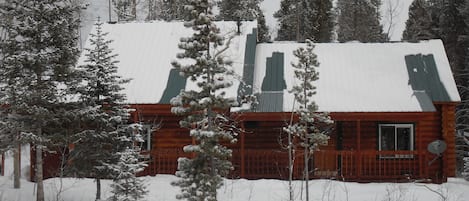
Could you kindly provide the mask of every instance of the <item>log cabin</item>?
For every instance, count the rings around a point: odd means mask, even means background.
[[[317,87],[317,93],[313,98],[321,112],[328,112],[335,123],[328,128],[329,144],[314,152],[310,166],[314,167],[309,178],[324,178],[366,182],[375,181],[422,181],[440,183],[455,175],[455,108],[460,99],[443,45],[439,39],[414,43],[403,42],[389,43],[328,43],[316,44],[314,52],[319,60],[319,80],[312,84]],[[233,69],[239,76],[232,77],[234,85],[226,91],[229,97],[237,97],[243,94],[256,94],[259,104],[247,110],[232,108],[229,113],[238,120],[240,126],[245,132],[240,133],[237,143],[228,145],[233,151],[232,161],[234,169],[229,178],[259,179],[264,178],[287,179],[288,155],[282,145],[283,135],[282,128],[289,124],[295,106],[293,95],[288,92],[295,83],[291,63],[295,61],[292,51],[306,44],[293,42],[257,43],[256,22],[243,22],[240,35],[234,35],[224,56],[233,61]],[[194,89],[194,83],[179,76],[169,63],[182,51],[177,48],[179,38],[192,33],[180,22],[154,22],[146,23],[104,24],[103,30],[110,33],[105,37],[114,41],[111,45],[117,55],[119,74],[132,80],[124,89],[129,104],[134,110],[131,121],[146,124],[145,142],[141,144],[143,159],[148,161],[148,166],[140,175],[175,174],[178,157],[191,155],[183,152],[183,147],[194,142],[187,129],[180,128],[178,121],[182,118],[171,113],[170,100],[183,89]],[[217,24],[225,36],[236,33],[236,22],[221,22]],[[297,149],[294,174],[296,179],[302,178],[302,151]],[[437,152],[428,148],[436,143],[443,145]],[[45,165],[54,170],[53,160],[48,164],[47,159]],[[156,122],[160,125],[157,130],[150,129]],[[84,61],[83,54],[79,62]]]

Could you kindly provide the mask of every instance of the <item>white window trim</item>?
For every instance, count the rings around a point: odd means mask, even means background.
[[[381,128],[384,126],[393,126],[395,130],[394,129],[395,145],[395,150],[393,151],[398,151],[400,150],[396,150],[398,141],[397,130],[399,128],[410,128],[410,150],[407,151],[414,151],[414,141],[415,137],[414,128],[414,124],[404,123],[385,123],[383,124],[378,124],[378,139],[379,151],[382,151],[382,147],[381,140],[382,137],[381,132]],[[389,155],[380,155],[380,158],[386,159],[401,158],[413,158],[413,155],[409,155],[397,154],[393,156]],[[390,150],[388,151],[392,151],[394,150]]]

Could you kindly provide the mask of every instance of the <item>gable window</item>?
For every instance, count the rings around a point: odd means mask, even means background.
[[[379,151],[409,151],[414,150],[414,124],[379,124]],[[385,155],[387,156],[380,156],[385,158],[390,157],[402,157],[407,158],[412,156],[404,155],[395,155],[391,156]]]

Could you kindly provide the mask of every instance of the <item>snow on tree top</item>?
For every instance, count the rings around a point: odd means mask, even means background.
[[[316,44],[314,51],[318,56],[319,63],[319,80],[314,83],[317,88],[317,94],[312,97],[319,106],[319,111],[334,112],[411,112],[432,111],[436,110],[431,102],[459,102],[460,98],[442,42],[438,40],[431,40],[418,43],[332,43]],[[288,42],[280,42],[271,44],[258,44],[257,49],[253,89],[254,93],[272,94],[272,91],[263,91],[263,83],[269,58],[273,61],[283,61],[283,76],[287,86],[283,91],[283,99],[280,103],[283,111],[291,111],[293,104],[293,95],[287,92],[295,85],[293,70],[291,65],[295,58],[292,52],[303,44]],[[274,57],[282,53],[284,58],[275,60]],[[435,72],[426,72],[431,70],[432,65]],[[281,94],[277,99],[281,99]]]
[[[176,54],[184,52],[178,46],[181,37],[188,37],[194,32],[189,28],[185,28],[183,22],[171,22],[156,21],[144,23],[140,22],[111,24],[103,24],[102,29],[110,34],[104,37],[113,41],[110,45],[117,57],[118,74],[125,78],[133,79],[127,84],[123,85],[128,103],[137,103],[141,104],[150,103],[159,103],[167,86],[168,80],[172,67],[171,62],[177,59]],[[231,41],[229,49],[223,54],[227,59],[234,61],[232,67],[237,75],[243,75],[244,57],[246,40],[246,36],[251,33],[257,24],[254,20],[253,22],[243,22],[241,28],[242,33],[236,36],[237,27],[235,22],[217,22],[216,25],[221,30],[221,34],[227,38],[235,36]],[[239,81],[233,78],[233,86],[226,90],[227,97],[237,98],[237,93]],[[188,80],[185,89],[197,89],[195,83]],[[83,52],[79,60],[78,65],[84,64],[85,57]],[[84,47],[90,49],[90,43],[88,40]],[[95,33],[95,28],[92,28],[91,34]]]

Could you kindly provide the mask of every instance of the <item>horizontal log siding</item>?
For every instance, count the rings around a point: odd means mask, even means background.
[[[425,178],[440,179],[444,176],[439,171],[443,163],[447,169],[444,175],[451,175],[451,156],[445,154],[445,163],[438,159],[429,166],[428,163],[435,157],[425,149],[429,143],[437,139],[442,139],[442,132],[447,132],[447,136],[453,134],[448,129],[454,121],[454,107],[444,107],[437,105],[437,112],[415,113],[336,113],[330,114],[342,122],[343,149],[341,153],[334,151],[337,145],[336,128],[332,134],[329,145],[324,147],[315,155],[313,160],[318,169],[311,175],[315,177],[338,177],[342,176],[354,180],[386,180],[418,177]],[[241,150],[239,143],[235,144],[224,143],[233,150],[232,162],[235,168],[230,177],[235,178],[240,177],[242,160],[244,158],[244,178],[286,178],[288,161],[286,151],[282,149],[279,140],[282,127],[288,124],[288,114],[278,114],[270,115],[257,113],[251,114],[241,114],[246,132],[244,136],[244,157],[240,156]],[[176,160],[178,155],[192,155],[181,152],[183,146],[192,143],[192,139],[188,135],[188,130],[178,128],[179,117],[166,113],[158,117],[162,120],[162,128],[154,134],[152,152],[155,164],[162,160],[158,165],[152,165],[155,171],[162,165],[167,167],[159,168],[158,173],[170,173],[175,171],[177,162],[167,162]],[[415,123],[415,136],[413,157],[409,159],[380,159],[376,152],[378,148],[378,133],[377,129],[379,123]],[[295,164],[295,178],[301,178],[302,154],[298,149]],[[165,110],[171,108],[160,106],[140,113],[146,120],[150,120],[153,114],[159,110]],[[361,153],[357,154],[357,125],[356,120],[361,117],[360,121]],[[357,176],[358,157],[361,157],[361,179]],[[334,157],[318,153],[325,153],[337,154]],[[440,124],[445,122],[449,122],[444,127]],[[180,151],[169,151],[165,149],[174,149]],[[338,172],[339,162],[342,170]],[[455,149],[449,145],[448,149]]]
[[[444,162],[443,166],[445,171],[444,174],[445,177],[454,177],[456,174],[456,149],[455,144],[456,146],[455,131],[455,117],[456,105],[452,104],[448,104],[444,105],[441,105],[441,117],[442,123],[443,140],[446,142],[448,146],[443,158]]]

